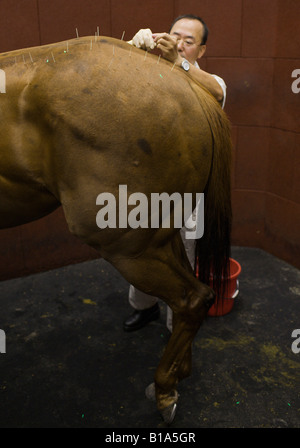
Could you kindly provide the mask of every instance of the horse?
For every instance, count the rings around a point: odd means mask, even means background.
[[[70,232],[82,241],[96,249],[101,257],[113,265],[128,282],[143,292],[160,298],[173,310],[173,330],[155,373],[151,393],[165,422],[171,423],[174,417],[178,399],[177,387],[179,382],[191,374],[192,343],[216,296],[227,268],[230,249],[231,209],[230,173],[232,145],[229,119],[210,93],[180,68],[154,54],[135,48],[122,40],[99,36],[91,37],[87,36],[57,43],[8,52],[0,54],[0,67],[5,73],[5,93],[0,93],[0,228],[4,229],[33,221],[46,215],[61,206]],[[126,186],[128,194],[139,192],[149,199],[153,192],[172,194],[192,194],[194,208],[197,193],[204,193],[204,235],[196,241],[195,258],[197,262],[198,274],[192,269],[185,252],[179,228],[171,221],[169,226],[138,225],[134,227],[121,225],[100,227],[95,220],[100,207],[96,200],[101,193],[107,192],[115,198],[117,211],[121,211],[118,201],[120,185]],[[209,286],[209,277],[213,271],[214,287]],[[170,207],[170,216],[174,218],[175,208]]]

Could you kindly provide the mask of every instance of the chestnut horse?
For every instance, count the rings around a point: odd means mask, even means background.
[[[231,139],[228,119],[215,99],[186,73],[169,62],[131,46],[125,42],[107,37],[85,37],[55,44],[14,51],[0,55],[0,68],[5,72],[6,84],[5,93],[0,93],[0,214],[0,229],[12,227],[43,217],[61,205],[70,231],[84,242],[98,250],[100,256],[113,265],[127,281],[146,293],[159,297],[169,305],[173,312],[173,331],[155,374],[153,391],[158,408],[166,422],[172,421],[178,397],[177,383],[191,373],[191,344],[214,299],[227,265],[230,247],[231,206],[230,189]],[[118,201],[119,185],[126,185],[128,193],[139,192],[150,198],[151,193],[192,193],[195,201],[196,193],[205,192],[204,236],[197,241],[197,257],[199,265],[199,280],[194,274],[188,261],[178,229],[172,224],[167,228],[110,226],[100,229],[95,222],[99,209],[95,201],[101,192],[110,192]],[[215,286],[214,291],[207,285],[210,268],[214,272]]]

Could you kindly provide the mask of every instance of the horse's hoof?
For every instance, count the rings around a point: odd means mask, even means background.
[[[165,423],[170,424],[173,422],[174,418],[176,413],[177,403],[173,403],[173,404],[164,409],[160,411],[163,419]]]
[[[165,423],[170,424],[174,419],[176,413],[177,403],[177,402],[179,395],[177,391],[175,391],[175,397],[174,397],[176,401],[170,405],[165,408],[160,410],[160,412]],[[157,401],[156,400],[155,385],[155,383],[151,383],[145,390],[145,394],[147,398],[148,399],[153,402]]]

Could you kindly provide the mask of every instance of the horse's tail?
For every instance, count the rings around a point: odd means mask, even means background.
[[[202,91],[201,98],[198,97],[205,113],[212,133],[213,141],[213,149],[211,169],[207,183],[204,192],[204,233],[202,237],[196,241],[195,260],[195,271],[197,268],[199,280],[208,284],[211,277],[214,290],[218,299],[223,298],[229,273],[230,266],[229,262],[231,242],[231,224],[232,220],[231,197],[231,155],[232,151],[231,130],[229,121],[226,115],[213,98]]]

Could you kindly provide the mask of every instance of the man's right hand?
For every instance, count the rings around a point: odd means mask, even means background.
[[[152,31],[149,29],[140,29],[135,35],[132,40],[132,43],[135,47],[144,49],[145,50],[150,50],[154,49],[156,45],[152,36]]]

